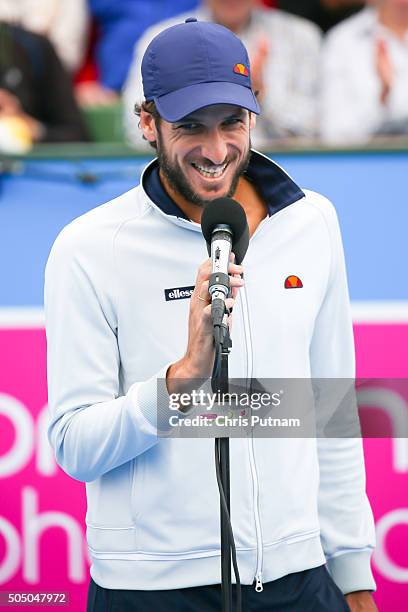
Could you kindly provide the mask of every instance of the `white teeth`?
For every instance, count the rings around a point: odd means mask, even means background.
[[[227,163],[223,164],[224,165],[213,167],[215,166],[208,167],[204,167],[198,164],[193,163],[192,165],[200,172],[203,176],[216,178],[221,176],[225,169],[227,165]]]

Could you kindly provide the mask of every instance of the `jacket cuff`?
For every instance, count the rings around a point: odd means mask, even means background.
[[[136,399],[140,412],[150,427],[152,433],[157,432],[168,433],[173,427],[169,421],[170,416],[182,416],[181,412],[177,410],[176,411],[170,410],[170,400],[166,384],[166,377],[167,371],[172,362],[170,362],[160,370],[152,377],[146,381],[135,385],[137,395]]]
[[[371,568],[370,561],[372,550],[368,550],[348,552],[340,554],[327,560],[327,568],[333,579],[344,595],[352,592],[365,590],[372,591],[376,591],[376,585]]]

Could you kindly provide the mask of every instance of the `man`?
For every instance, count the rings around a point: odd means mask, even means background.
[[[234,307],[230,377],[353,377],[354,358],[351,325],[341,241],[334,209],[321,195],[303,192],[274,162],[250,149],[250,131],[260,110],[251,87],[249,59],[242,42],[225,27],[190,19],[159,34],[148,47],[142,65],[145,102],[140,109],[140,123],[145,137],[157,150],[158,157],[145,168],[139,187],[81,217],[64,229],[53,247],[46,271],[46,313],[49,363],[50,437],[59,464],[73,477],[88,483],[87,539],[92,560],[88,610],[134,610],[220,611],[219,501],[213,466],[213,440],[159,437],[165,426],[158,404],[157,382],[164,379],[169,393],[177,392],[185,378],[208,378],[214,358],[208,289],[210,265],[198,222],[206,202],[231,194],[245,207],[251,238],[245,261],[245,284],[241,277],[243,266],[230,263],[232,293],[226,307]],[[232,521],[246,612],[340,611],[348,609],[343,593],[351,610],[375,611],[369,592],[374,588],[369,559],[373,546],[373,521],[364,490],[363,454],[359,439],[266,439],[244,438],[231,440],[231,469]],[[304,283],[302,290],[285,290],[285,277],[297,272]]]
[[[16,117],[26,126],[31,142],[54,142],[85,141],[89,139],[85,124],[74,97],[71,81],[48,39],[13,25],[0,22],[0,41],[1,45],[0,62],[0,119],[7,117]]]
[[[317,116],[319,57],[321,34],[318,27],[304,19],[276,9],[269,9],[260,6],[253,0],[204,0],[194,14],[200,21],[212,21],[228,28],[241,38],[250,53],[252,72],[252,82],[262,109],[262,117],[253,131],[253,143],[256,148],[264,148],[277,139],[296,137],[313,137],[317,132],[318,123]],[[143,55],[149,43],[159,32],[172,25],[183,22],[191,13],[187,13],[159,23],[148,29],[135,47],[134,57],[123,92],[125,111],[125,128],[129,142],[139,148],[143,143],[134,120],[134,103],[144,95],[141,89],[141,64]]]
[[[365,143],[377,135],[408,134],[408,0],[373,0],[372,4],[356,15],[346,20],[329,33],[322,54],[321,123],[321,135],[323,140],[330,144],[346,144]]]

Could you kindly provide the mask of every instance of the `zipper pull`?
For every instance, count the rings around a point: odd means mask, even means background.
[[[263,591],[262,574],[261,572],[257,574],[255,578],[256,580],[255,591],[257,592],[261,592]]]

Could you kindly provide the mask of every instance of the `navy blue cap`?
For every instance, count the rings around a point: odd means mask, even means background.
[[[229,104],[238,106],[259,114],[259,106],[251,87],[249,58],[245,47],[239,38],[228,29],[215,23],[199,22],[194,18],[188,18],[185,23],[175,25],[163,31],[152,40],[147,48],[142,61],[142,75],[145,101],[154,101],[161,116],[168,122],[175,122],[203,107],[215,104]]]

